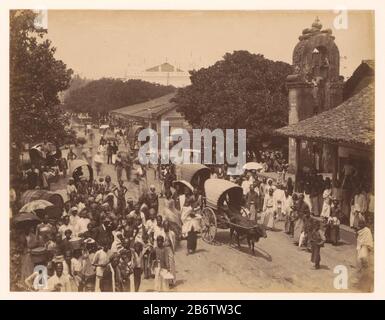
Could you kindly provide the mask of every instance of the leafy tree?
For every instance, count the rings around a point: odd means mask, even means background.
[[[129,80],[125,81],[117,79],[107,78],[102,78],[102,79],[91,81],[84,86],[72,91],[70,91],[64,102],[65,107],[76,112],[88,112],[92,114],[102,114],[118,108],[133,104],[144,102],[172,92],[176,89],[171,86],[164,86],[159,84],[151,83],[140,80]]]
[[[283,62],[268,60],[263,55],[250,53],[246,51],[236,51],[231,54],[226,52],[224,59],[207,68],[203,68],[197,71],[190,71],[191,85],[179,90],[175,99],[178,109],[194,127],[214,129],[215,128],[231,128],[235,129],[244,128],[253,135],[257,143],[271,137],[272,130],[286,125],[288,120],[288,107],[287,90],[285,84],[285,79],[291,72],[291,66]]]
[[[47,30],[37,27],[34,23],[37,14],[30,10],[15,10],[10,12],[10,129],[12,148],[16,155],[21,152],[23,143],[41,142],[42,140],[62,142],[67,138],[68,133],[65,129],[67,121],[61,108],[58,93],[64,90],[68,87],[71,78],[72,70],[67,68],[63,62],[54,58],[55,49],[51,44],[50,40],[46,39]]]

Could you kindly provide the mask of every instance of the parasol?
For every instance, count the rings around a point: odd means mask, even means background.
[[[28,213],[21,213],[12,218],[12,223],[17,227],[30,227],[39,224],[41,221],[41,219],[34,214],[30,212]]]
[[[52,206],[54,205],[50,202],[45,200],[39,199],[41,200],[35,200],[28,203],[23,206],[19,211],[21,213],[33,213],[39,210],[43,210],[50,206]]]
[[[250,162],[246,163],[243,167],[243,169],[248,170],[261,170],[263,169],[263,165],[257,162]]]

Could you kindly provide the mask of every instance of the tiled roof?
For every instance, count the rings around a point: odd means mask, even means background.
[[[141,103],[127,106],[122,108],[116,109],[111,112],[112,113],[128,116],[130,117],[143,119],[143,120],[151,118],[156,118],[175,107],[175,103],[170,101],[175,95],[175,93],[171,93],[166,95],[165,95],[158,98],[154,99]]]
[[[289,137],[300,138],[307,140],[321,141],[328,143],[341,143],[356,146],[374,146],[375,137],[374,94],[374,83],[372,83],[335,108],[326,111],[312,117],[291,125],[276,130],[277,134]]]

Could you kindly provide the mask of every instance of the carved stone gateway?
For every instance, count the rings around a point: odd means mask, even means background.
[[[341,77],[339,71],[340,57],[338,48],[334,41],[335,39],[330,28],[322,30],[322,25],[317,17],[310,28],[305,28],[299,37],[299,41],[295,47],[293,53],[293,60],[294,74],[287,76],[287,85],[289,92],[289,124],[293,124],[329,109],[336,107],[342,102],[343,92],[343,77]],[[301,166],[306,166],[313,169],[328,171],[324,166],[328,167],[327,163],[315,163],[315,159],[329,158],[321,154],[329,151],[321,145],[316,146],[309,142],[306,147],[302,146],[300,152],[301,162]],[[297,171],[298,165],[296,157],[296,142],[290,138],[289,145],[289,163],[291,171]],[[314,150],[318,150],[316,155]]]

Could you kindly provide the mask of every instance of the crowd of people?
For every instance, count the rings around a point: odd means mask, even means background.
[[[273,179],[260,176],[254,171],[249,171],[242,179],[237,181],[243,188],[244,204],[248,209],[250,218],[259,221],[268,229],[275,230],[277,222],[282,221],[285,233],[291,237],[294,244],[311,252],[311,259],[315,269],[319,269],[321,259],[320,250],[327,242],[335,246],[339,244],[341,218],[343,218],[341,199],[333,191],[331,180],[320,176],[310,176],[310,181],[317,182],[317,193],[310,195],[306,188],[312,183],[305,182],[305,192],[300,189],[295,190],[294,184],[290,176],[284,183],[273,182]],[[351,225],[357,231],[357,253],[359,268],[368,266],[373,249],[373,240],[371,220],[372,213],[368,213],[367,209],[370,207],[362,193],[358,193],[353,199]],[[374,196],[370,197],[373,207]],[[361,208],[356,208],[358,203]]]
[[[176,285],[175,251],[180,240],[187,239],[187,254],[193,254],[197,247],[198,235],[200,228],[200,216],[198,212],[202,205],[202,198],[197,191],[179,187],[172,188],[172,183],[175,179],[175,167],[171,165],[154,167],[156,174],[164,183],[160,194],[154,186],[147,183],[147,172],[149,168],[133,161],[129,152],[123,157],[116,144],[106,142],[102,135],[96,155],[92,158],[92,152],[78,154],[70,147],[67,158],[69,168],[74,160],[81,158],[97,169],[94,179],[76,171],[68,180],[66,191],[68,199],[64,206],[62,216],[58,219],[46,214],[41,215],[41,223],[25,226],[21,229],[16,227],[11,230],[13,277],[11,282],[17,286],[15,290],[82,291],[139,291],[142,279],[153,279],[153,289],[157,291],[166,291]],[[110,175],[101,175],[107,165],[115,167],[117,184],[113,183]],[[41,272],[35,268],[42,265],[46,266],[46,282],[41,282]],[[101,159],[99,171],[97,160],[99,155]],[[164,201],[164,205],[160,207],[160,201]]]
[[[20,278],[29,289],[35,288],[34,281],[40,274],[33,270],[36,264],[47,266],[48,280],[41,290],[58,291],[139,291],[142,275],[146,278],[154,278],[154,290],[164,291],[176,284],[176,276],[174,255],[180,235],[180,226],[172,217],[179,216],[170,210],[174,209],[169,204],[167,216],[159,214],[159,196],[152,185],[135,203],[130,197],[126,202],[125,196],[127,189],[121,179],[116,187],[107,176],[91,182],[81,179],[77,183],[73,178],[69,179],[67,189],[69,200],[60,219],[54,220],[46,213],[42,218],[42,222],[36,226],[31,226],[22,233],[14,232],[15,253],[20,256]]]
[[[66,189],[68,200],[59,219],[54,219],[48,214],[41,215],[41,223],[21,230],[16,228],[11,231],[11,258],[14,266],[11,283],[18,284],[16,290],[80,291],[140,291],[142,278],[153,279],[153,290],[165,292],[177,284],[175,254],[180,240],[187,239],[187,255],[196,252],[201,223],[200,209],[205,205],[204,191],[197,188],[191,189],[173,183],[176,179],[176,169],[174,165],[143,166],[137,160],[133,160],[130,153],[119,150],[119,143],[109,141],[102,135],[95,155],[93,157],[92,147],[78,155],[71,147],[66,158],[66,166],[57,169],[62,173],[79,157],[96,169],[94,179],[77,175],[70,177]],[[316,269],[320,269],[321,249],[325,243],[339,244],[341,222],[344,218],[343,209],[337,186],[332,186],[331,180],[320,175],[310,174],[294,184],[291,178],[285,178],[286,167],[281,153],[260,153],[265,167],[261,171],[249,170],[239,176],[227,175],[227,165],[211,165],[211,178],[226,179],[239,185],[243,190],[242,204],[246,209],[246,217],[262,225],[268,230],[276,231],[279,221],[295,245],[311,252],[311,261]],[[367,269],[373,249],[372,231],[368,226],[372,220],[374,197],[362,186],[352,200],[351,226],[357,230],[357,255],[360,266]],[[25,173],[28,189],[43,188],[38,169],[33,168]],[[160,183],[160,190],[147,182],[147,174],[152,167],[155,177]],[[117,184],[113,183],[111,177],[103,174],[105,165],[112,165],[115,170]],[[275,181],[261,174],[270,171],[281,173]],[[41,281],[42,274],[36,267],[44,264],[46,281]]]

